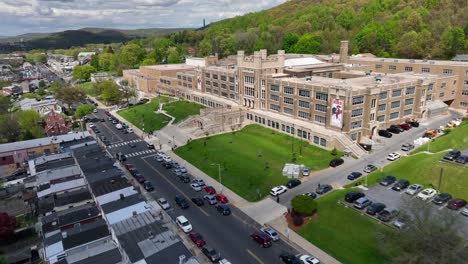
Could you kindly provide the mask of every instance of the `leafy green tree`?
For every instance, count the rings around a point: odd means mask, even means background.
[[[299,38],[298,42],[294,45],[294,50],[296,53],[315,54],[320,53],[321,49],[321,40],[320,36],[314,35],[310,33],[305,34]]]
[[[104,101],[108,104],[118,104],[122,98],[122,93],[114,82],[113,80],[106,80],[108,81],[101,82],[100,85],[102,87],[101,98]]]
[[[81,80],[88,81],[90,78],[91,74],[96,72],[96,69],[92,66],[88,65],[84,65],[82,66],[75,66],[73,72],[73,78],[77,80]]]
[[[9,109],[11,108],[12,104],[9,98],[4,96],[0,96],[0,115],[4,115],[4,114],[8,113]]]
[[[111,66],[114,55],[111,53],[101,53],[96,57],[98,57],[99,63],[99,69],[106,72],[111,70]]]
[[[38,88],[41,89],[41,88],[44,89],[45,87],[45,81],[44,80],[40,80],[38,84]]]
[[[336,22],[345,29],[348,30],[350,30],[355,20],[355,17],[354,10],[345,9],[347,10],[343,10],[336,18]]]
[[[16,113],[8,113],[10,114],[1,115],[0,118],[0,124],[2,124],[0,127],[0,138],[2,142],[12,142],[19,141],[21,137],[21,128],[18,121],[18,114]]]
[[[302,216],[309,216],[315,214],[317,210],[318,206],[317,202],[311,197],[307,195],[296,195],[291,201],[291,205],[295,213]]]
[[[127,65],[132,68],[138,67],[138,66],[145,57],[146,53],[145,49],[136,44],[128,44],[124,46],[123,45],[119,58],[120,56],[120,63],[126,65]]]
[[[75,112],[75,117],[79,119],[81,119],[85,116],[92,113],[95,108],[94,106],[88,104],[84,104],[79,106],[78,106]]]
[[[100,70],[99,59],[98,55],[93,55],[91,58],[90,65],[96,69],[96,70]]]
[[[180,55],[175,48],[172,48],[169,52],[168,59],[168,63],[171,64],[179,63],[181,62],[180,57]]]
[[[213,47],[210,40],[209,39],[205,39],[201,41],[199,45],[199,50],[198,52],[199,56],[207,56],[212,54]]]
[[[405,33],[400,39],[396,47],[398,54],[399,54],[403,57],[408,58],[421,58],[423,55],[423,50],[420,45],[418,33],[414,31],[410,31],[410,32]]]
[[[449,28],[442,34],[441,41],[441,47],[444,52],[444,54],[446,58],[450,58],[454,56],[458,53],[463,51],[465,46],[465,37],[463,29],[458,27],[453,27],[455,28]]]
[[[65,85],[57,87],[57,88],[55,92],[55,98],[59,100],[68,105],[69,110],[70,108],[73,103],[84,102],[86,98],[86,94],[84,90],[80,87],[76,87]]]
[[[141,66],[153,65],[157,64],[157,63],[156,59],[151,57],[149,57],[145,58],[141,63]]]
[[[42,119],[39,113],[34,110],[25,110],[19,112],[19,117],[18,121],[20,126],[23,131],[29,131],[33,138],[38,138],[43,137],[44,133],[42,125],[41,127]]]
[[[37,91],[37,95],[40,97],[42,97],[46,95],[46,93],[44,89],[45,88],[39,88]]]

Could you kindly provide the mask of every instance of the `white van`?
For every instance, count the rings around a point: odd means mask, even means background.
[[[181,228],[183,231],[183,232],[187,233],[192,231],[192,226],[185,216],[179,216],[176,218],[176,222],[180,229]]]

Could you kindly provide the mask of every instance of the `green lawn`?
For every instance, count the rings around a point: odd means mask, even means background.
[[[164,110],[170,115],[174,117],[175,117],[175,119],[174,123],[178,123],[183,120],[192,115],[197,115],[200,113],[200,109],[202,109],[206,107],[204,106],[196,103],[185,101],[177,101],[163,106],[163,110]]]
[[[98,95],[95,89],[94,88],[94,84],[91,82],[86,82],[79,84],[79,86],[84,89],[85,93],[89,95],[94,96],[94,97]]]
[[[318,206],[317,218],[300,228],[297,232],[306,239],[343,263],[353,263],[357,264],[368,263],[381,263],[385,262],[384,256],[379,253],[377,236],[376,235],[378,231],[388,227],[382,225],[370,218],[344,206],[336,203],[351,189],[345,190],[337,190],[317,200]]]
[[[410,183],[418,183],[428,187],[432,184],[437,190],[438,187],[441,169],[442,167],[443,173],[441,187],[442,192],[447,192],[455,197],[468,199],[468,168],[458,165],[440,161],[440,160],[447,152],[440,153],[431,155],[422,153],[405,157],[384,167],[383,172],[377,171],[368,176],[368,185],[372,186],[381,180],[385,175],[393,175],[400,179],[404,178],[410,181]],[[364,177],[360,180],[364,182]]]
[[[450,130],[450,132],[439,137],[436,137],[431,143],[430,141],[429,150],[431,152],[437,152],[448,149],[457,149],[462,150],[468,148],[468,120],[464,120],[461,125]],[[427,143],[411,152],[416,153],[428,150],[428,145]]]
[[[176,150],[177,154],[218,181],[218,167],[211,164],[216,163],[221,164],[222,184],[249,201],[256,201],[267,195],[272,187],[278,185],[287,183],[288,179],[282,175],[282,170],[285,163],[291,163],[292,157],[292,137],[257,125],[249,125],[240,131],[233,133],[228,133],[194,141]],[[299,139],[294,139],[294,148],[297,158],[296,164],[305,164],[313,170],[318,170],[328,167],[329,161],[334,158],[329,151],[316,147],[305,142],[302,143],[302,155],[300,155],[301,144]]]
[[[144,128],[145,132],[150,132],[154,131],[159,130],[165,126],[170,120],[170,118],[162,114],[158,114],[153,111],[158,110],[160,103],[167,103],[173,99],[166,97],[159,97],[154,99],[150,102],[142,105],[133,106],[123,110],[118,111],[117,113],[134,125],[141,129]]]

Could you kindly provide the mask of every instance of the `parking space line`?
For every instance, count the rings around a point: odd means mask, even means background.
[[[264,264],[264,262],[252,252],[248,249],[246,249],[247,253],[248,253],[259,263]]]
[[[143,161],[150,166],[152,170],[156,172],[162,177],[180,193],[189,201],[192,199],[189,197],[181,190],[174,184],[163,174],[150,163],[144,158],[142,158]],[[199,207],[196,207],[200,210],[207,216],[209,216],[209,215],[203,208]]]
[[[446,205],[443,205],[439,207],[438,210],[442,210],[445,206]]]

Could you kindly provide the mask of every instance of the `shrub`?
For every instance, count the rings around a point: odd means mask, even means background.
[[[304,220],[302,216],[298,215],[294,215],[293,218],[293,225],[296,226],[301,226],[304,222]]]
[[[311,197],[307,195],[299,195],[295,197],[294,197],[292,201],[291,200],[291,205],[294,211],[297,215],[304,216],[309,216],[315,214],[317,210],[317,202]]]
[[[335,148],[333,148],[332,152],[331,150],[331,155],[336,156],[337,154],[337,149]]]

